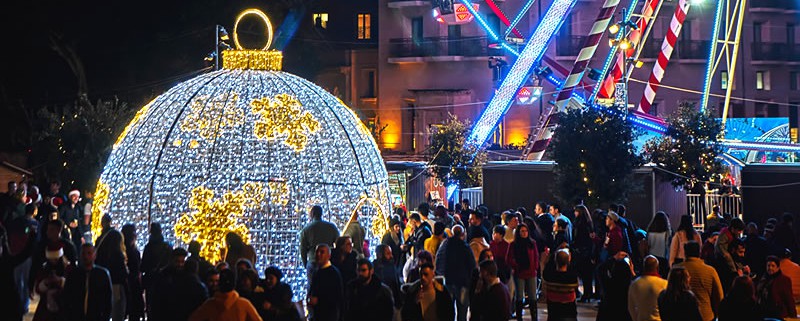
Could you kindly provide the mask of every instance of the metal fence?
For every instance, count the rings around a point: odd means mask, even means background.
[[[693,216],[695,226],[703,227],[704,225],[706,217],[714,205],[720,205],[720,212],[724,214],[728,213],[735,217],[741,217],[742,211],[742,203],[740,195],[728,195],[708,194],[704,195],[698,194],[687,194],[688,213]]]
[[[498,49],[488,48],[488,41],[486,37],[427,37],[422,39],[404,38],[389,39],[390,56],[395,57],[420,57],[453,56],[484,57],[502,55],[502,51]]]
[[[483,203],[483,196],[482,187],[475,187],[471,188],[465,188],[460,191],[460,197],[459,201],[465,199],[469,199],[471,207],[475,207]]]

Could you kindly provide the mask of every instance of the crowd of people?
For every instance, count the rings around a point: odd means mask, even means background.
[[[578,303],[597,306],[597,320],[691,320],[708,321],[783,319],[797,316],[796,304],[800,302],[800,246],[791,213],[767,221],[763,228],[719,212],[717,207],[707,216],[703,230],[695,229],[691,215],[680,216],[678,228],[672,229],[668,213],[657,212],[646,227],[638,227],[628,216],[624,205],[615,204],[591,211],[581,203],[563,212],[558,204],[535,203],[531,212],[522,207],[491,214],[486,206],[472,207],[467,199],[449,209],[441,205],[420,204],[413,212],[397,208],[389,221],[389,229],[371,253],[365,230],[354,217],[343,232],[326,220],[321,206],[311,208],[308,222],[299,234],[298,251],[308,277],[307,297],[295,303],[292,288],[282,280],[283,272],[275,265],[256,272],[257,253],[235,233],[226,234],[225,256],[217,263],[201,258],[201,244],[192,241],[186,249],[166,243],[159,223],[149,225],[149,238],[142,252],[137,247],[135,224],[115,225],[112,212],[101,217],[102,233],[91,236],[91,194],[83,201],[77,189],[63,195],[56,181],[43,197],[33,185],[12,183],[7,193],[0,195],[0,309],[9,320],[20,320],[28,312],[30,299],[38,294],[39,302],[33,314],[33,320],[195,320],[200,320],[427,321],[507,321],[528,315],[531,319],[576,320]],[[547,309],[539,313],[539,302]]]

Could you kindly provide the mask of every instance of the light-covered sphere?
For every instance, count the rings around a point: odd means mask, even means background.
[[[334,223],[342,233],[353,215],[366,231],[371,253],[386,229],[386,218],[390,211],[386,168],[371,133],[347,106],[318,86],[297,76],[281,71],[224,69],[196,77],[176,86],[143,107],[124,131],[115,145],[99,181],[94,203],[93,227],[94,237],[98,236],[100,216],[105,213],[112,214],[116,227],[131,223],[136,225],[139,249],[147,243],[149,223],[161,223],[166,241],[185,248],[191,240],[197,240],[203,247],[201,254],[213,263],[225,257],[225,233],[235,232],[256,249],[256,268],[261,272],[269,265],[278,266],[284,273],[283,281],[292,285],[296,300],[305,296],[306,276],[299,251],[299,232],[308,221],[308,213],[313,205],[321,205],[324,210],[323,218]]]

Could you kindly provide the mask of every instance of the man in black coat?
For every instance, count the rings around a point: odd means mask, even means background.
[[[480,263],[480,275],[482,287],[477,292],[471,306],[471,321],[506,321],[510,319],[511,304],[509,291],[507,287],[502,283],[497,275],[498,269],[494,260],[485,260]]]
[[[344,301],[342,279],[338,269],[331,264],[330,259],[331,255],[329,246],[323,243],[316,246],[315,254],[315,258],[318,268],[313,274],[310,281],[308,297],[308,305],[311,311],[310,321],[339,321],[343,306]]]
[[[391,321],[393,317],[394,307],[393,295],[389,287],[382,283],[379,279],[374,277],[374,268],[371,262],[366,259],[360,259],[357,263],[357,278],[348,283],[346,290],[346,304],[345,321]]]
[[[69,199],[66,204],[59,206],[59,218],[66,224],[65,232],[72,242],[77,247],[83,243],[83,232],[79,223],[83,221],[83,208],[78,204],[80,201],[80,192],[77,190],[72,190],[69,194]]]
[[[94,247],[88,243],[81,246],[81,264],[79,268],[73,270],[67,275],[62,295],[64,302],[64,314],[65,320],[72,321],[107,321],[111,318],[112,302],[112,285],[110,276],[107,269],[94,265],[96,256]]]
[[[395,307],[399,309],[402,305],[402,297],[401,288],[402,282],[397,268],[393,263],[393,252],[390,246],[385,244],[381,244],[375,248],[376,258],[373,262],[375,272],[374,275],[390,288],[393,294]]]

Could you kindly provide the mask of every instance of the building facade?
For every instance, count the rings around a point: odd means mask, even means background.
[[[376,3],[371,20],[370,47],[346,48],[342,55],[335,55],[332,67],[318,77],[320,82],[362,113],[362,119],[375,128],[377,140],[385,155],[422,153],[426,148],[429,130],[447,119],[449,113],[474,123],[492,96],[503,71],[490,68],[490,59],[497,56],[511,66],[514,58],[497,49],[476,21],[455,26],[437,22],[433,15],[431,2],[420,0],[381,0]],[[779,0],[748,1],[735,79],[731,84],[721,81],[725,68],[721,66],[714,76],[709,104],[721,115],[721,98],[727,86],[733,86],[729,117],[787,117],[796,133],[800,103],[800,45],[797,3]],[[665,118],[683,102],[697,103],[701,100],[716,4],[707,1],[691,7],[650,113]],[[558,78],[565,78],[563,70],[570,70],[603,1],[579,0],[548,48],[544,65]],[[557,87],[532,77],[528,84],[543,86],[543,98],[531,105],[512,104],[489,143],[501,146],[522,146],[552,100]],[[665,2],[647,40],[642,44],[641,67],[633,70],[629,84],[629,103],[638,105],[672,18],[677,1]],[[525,36],[530,35],[538,23],[538,17],[546,11],[552,0],[539,0],[525,13],[516,28]],[[496,31],[512,35],[484,1],[474,1],[480,6],[479,11]],[[520,11],[525,1],[494,1],[512,19]],[[590,68],[601,69],[609,49],[604,38],[590,64]],[[357,29],[336,34],[351,37],[344,44],[363,42]],[[357,12],[341,13],[349,19],[349,26],[360,27]],[[621,19],[621,7],[615,13],[614,22]],[[584,80],[589,86],[596,82],[585,76]],[[333,24],[334,16],[329,16],[329,25]],[[627,6],[630,2],[622,1],[620,6]]]

